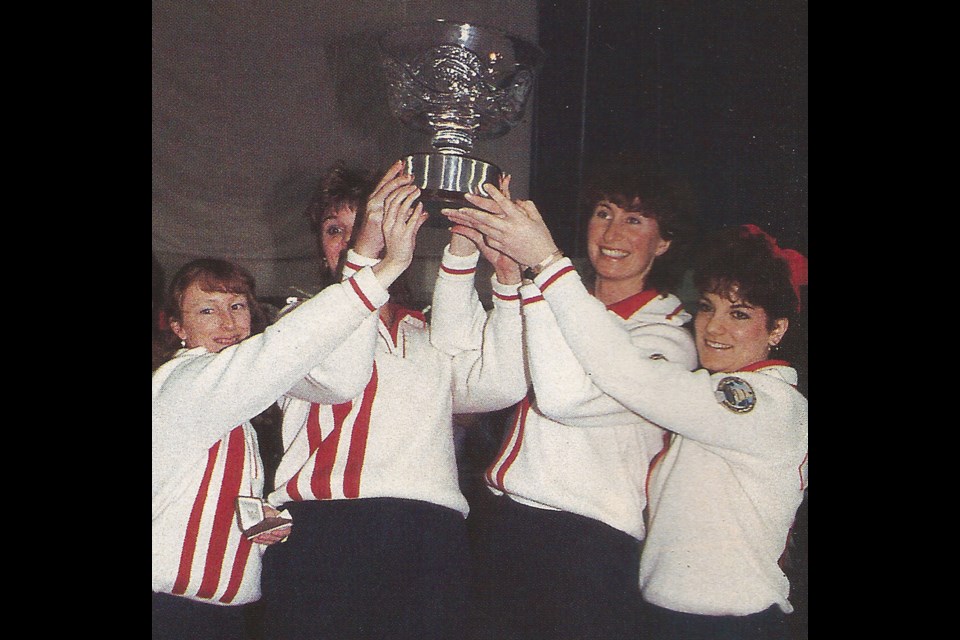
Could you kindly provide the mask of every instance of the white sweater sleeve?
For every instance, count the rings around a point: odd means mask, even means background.
[[[460,351],[452,357],[453,389],[453,413],[474,413],[498,410],[515,404],[525,396],[528,386],[523,354],[522,325],[519,296],[517,292],[518,285],[501,285],[492,275],[493,308],[484,314],[484,321],[479,348]],[[468,305],[451,302],[448,307],[469,312]]]
[[[328,357],[313,368],[306,377],[293,385],[286,395],[292,398],[323,404],[338,404],[354,398],[362,392],[372,375],[379,323],[377,314],[372,314]],[[365,267],[369,267],[379,263],[380,259],[364,257],[349,248],[344,263],[342,279],[347,280]]]
[[[376,346],[378,319],[376,313],[362,321],[360,327],[351,333],[346,340],[318,365],[313,368],[305,378],[297,382],[286,395],[303,400],[324,404],[336,404],[348,401],[360,394],[372,375],[374,354]]]
[[[434,290],[430,324],[430,341],[433,348],[451,357],[452,375],[453,409],[455,413],[474,413],[498,410],[519,402],[526,393],[527,386],[522,349],[522,330],[517,285],[502,285],[492,276],[493,307],[488,311],[482,306],[475,285],[476,268],[480,255],[479,251],[469,256],[454,256],[446,245]]]
[[[480,255],[479,251],[469,256],[457,256],[451,253],[449,244],[444,248],[441,262],[433,293],[430,322],[430,341],[433,347],[449,355],[454,355],[462,351],[481,348],[484,328],[487,318],[487,312],[480,301],[475,284],[475,276]]]
[[[552,307],[545,301],[546,295],[535,285],[525,285],[522,289],[525,336],[530,374],[534,387],[537,409],[546,416],[558,422],[580,427],[611,426],[634,422],[637,414],[619,398],[598,386],[592,373],[584,368],[559,326]],[[583,340],[601,346],[616,337],[619,347],[616,358],[630,361],[654,357],[682,363],[689,369],[696,365],[695,349],[688,332],[681,327],[661,322],[625,323],[614,316],[602,303],[587,292],[568,259],[564,258],[547,269],[536,280],[542,284],[558,273],[565,272],[563,276],[545,288],[549,290],[561,280],[568,279],[578,284],[585,296],[576,302],[580,305],[573,313],[591,317],[580,325]]]
[[[762,373],[711,374],[705,370],[689,371],[687,364],[646,357],[627,358],[622,355],[634,347],[631,337],[615,329],[616,320],[601,313],[588,313],[593,298],[576,278],[559,278],[543,292],[566,343],[574,353],[591,381],[630,410],[665,428],[700,442],[741,451],[766,450],[770,447],[769,439],[777,437],[772,428],[769,411],[776,407],[785,415],[806,421],[806,401],[785,379]],[[719,400],[717,393],[720,381],[730,375],[747,381],[756,397],[756,406],[761,410],[739,413],[732,410]],[[792,421],[780,419],[773,422],[784,426]],[[596,340],[597,333],[604,335],[604,340]]]
[[[366,319],[375,315],[388,296],[370,269],[364,269],[348,280],[328,287],[256,335],[214,354],[197,347],[155,371],[153,382],[153,421],[155,429],[173,425],[190,425],[181,438],[208,447],[231,429],[262,412],[305,376],[316,362],[323,360]]]

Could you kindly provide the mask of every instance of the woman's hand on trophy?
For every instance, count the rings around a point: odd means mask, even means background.
[[[353,246],[355,251],[361,255],[372,258],[378,258],[385,247],[382,227],[387,207],[399,198],[403,198],[415,191],[419,194],[419,189],[412,184],[413,176],[403,172],[403,160],[398,160],[390,166],[367,200],[363,222],[358,232]]]
[[[386,249],[383,260],[371,268],[383,286],[388,287],[412,262],[415,249],[417,233],[428,217],[421,203],[416,201],[420,194],[420,189],[414,186],[412,192],[402,187],[393,193],[402,192],[407,194],[403,196],[387,197],[382,224],[382,233]]]
[[[464,256],[472,254],[478,249],[486,260],[494,267],[498,281],[503,284],[515,284],[521,281],[521,267],[514,259],[488,245],[482,233],[470,227],[462,225],[455,225],[452,229],[450,248],[452,254]],[[511,178],[510,174],[503,174],[500,179],[500,191],[509,199],[509,186]]]
[[[482,234],[486,245],[508,256],[521,265],[536,265],[558,251],[557,247],[535,204],[528,200],[511,200],[501,191],[488,183],[484,189],[490,194],[489,198],[466,193],[466,199],[476,208],[442,209],[441,213],[457,225],[476,230]],[[456,225],[452,231],[458,231]]]

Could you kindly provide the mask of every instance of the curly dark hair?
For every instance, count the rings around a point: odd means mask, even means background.
[[[376,187],[378,179],[372,171],[347,167],[342,161],[337,161],[323,173],[304,214],[309,218],[311,230],[314,234],[318,253],[322,260],[324,256],[322,240],[322,221],[328,212],[344,206],[356,209],[356,215],[352,232],[353,239],[364,221],[366,201]],[[407,270],[389,288],[392,301],[411,308],[415,298]],[[342,265],[327,265],[321,272],[321,285],[326,286],[339,281]]]
[[[791,272],[787,262],[775,253],[775,248],[768,239],[761,235],[747,233],[743,226],[722,228],[703,242],[694,265],[693,283],[700,293],[713,293],[733,300],[734,296],[753,306],[762,308],[767,316],[767,329],[772,330],[778,319],[786,318],[790,326],[779,346],[782,357],[793,362],[803,362],[806,354],[802,349],[806,333],[805,327],[801,323],[804,319],[797,293],[791,282]],[[805,295],[802,287],[799,295]]]
[[[785,318],[794,323],[798,316],[797,306],[798,300],[790,279],[791,274],[788,264],[774,253],[773,248],[764,236],[746,234],[741,227],[729,227],[717,232],[703,244],[694,267],[694,284],[699,291],[713,293],[731,298],[733,294],[749,304],[763,308],[768,317],[768,329],[772,329],[776,319]]]
[[[667,252],[655,259],[645,285],[664,293],[672,292],[679,286],[688,265],[690,248],[695,241],[698,228],[697,217],[697,201],[692,187],[684,177],[662,165],[637,156],[621,155],[592,166],[586,179],[582,205],[584,214],[588,220],[599,202],[608,201],[628,211],[637,211],[658,221],[661,237],[672,242]]]
[[[153,361],[153,371],[168,360],[180,347],[180,338],[175,334],[170,326],[170,320],[182,321],[182,302],[187,289],[195,283],[204,291],[213,292],[224,292],[246,296],[249,305],[251,316],[251,335],[262,332],[270,320],[256,297],[254,277],[245,269],[227,260],[215,258],[199,258],[184,264],[172,278],[165,298],[162,310],[164,320],[154,344]]]

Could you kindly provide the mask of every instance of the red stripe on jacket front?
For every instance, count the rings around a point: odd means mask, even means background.
[[[666,431],[662,434],[662,439],[663,445],[660,451],[654,455],[649,464],[645,480],[645,484],[644,491],[647,505],[649,503],[649,482],[655,468],[668,451],[672,438],[672,432]]]
[[[517,436],[512,449],[500,466],[495,479],[492,474],[497,465],[496,461],[488,470],[486,476],[489,483],[501,491],[505,491],[503,484],[505,474],[518,455],[521,445],[526,417],[530,408],[530,393],[528,393],[518,405],[513,422],[513,428],[505,439],[502,447],[496,458],[497,461],[501,460],[515,432]]]
[[[369,432],[373,401],[376,394],[378,378],[376,363],[374,362],[372,378],[365,389],[359,410],[353,426],[344,477],[343,490],[346,498],[359,498],[359,492],[362,468],[365,455],[365,450]]]
[[[331,483],[331,478],[340,438],[343,423],[352,408],[352,400],[331,406],[334,419],[334,426],[332,432],[320,442],[316,455],[311,481],[311,489],[314,499],[327,499],[332,496]],[[315,411],[319,414],[319,405],[313,404],[311,408],[311,417]]]
[[[205,564],[204,576],[197,594],[200,598],[212,598],[219,584],[226,548],[234,522],[235,506],[242,479],[245,456],[245,440],[242,426],[234,429],[229,435],[223,477],[217,501],[210,541]]]
[[[208,461],[189,517],[181,555],[178,574],[171,592],[176,595],[183,595],[189,583],[192,564],[199,532],[201,518],[206,497],[221,442],[219,441],[208,450]]]
[[[227,588],[220,600],[221,602],[226,603],[232,602],[238,591],[242,581],[252,544],[245,536],[241,536],[235,556],[232,570]]]

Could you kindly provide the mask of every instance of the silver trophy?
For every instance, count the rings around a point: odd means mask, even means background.
[[[431,22],[407,25],[380,35],[379,44],[388,85],[390,110],[402,123],[416,130],[430,133],[433,151],[414,153],[404,158],[407,172],[413,175],[428,209],[440,208],[436,204],[460,206],[465,193],[488,195],[481,186],[486,183],[497,184],[502,174],[496,164],[470,156],[475,140],[501,137],[521,121],[536,71],[543,61],[544,53],[538,46],[490,27],[438,20]]]

